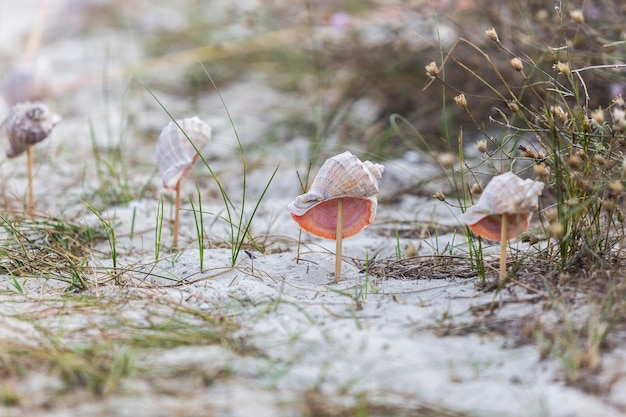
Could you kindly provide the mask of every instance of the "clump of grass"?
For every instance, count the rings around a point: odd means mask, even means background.
[[[0,407],[11,407],[18,411],[22,406],[34,409],[37,405],[20,391],[25,382],[43,372],[56,382],[49,398],[49,404],[65,402],[69,396],[89,394],[99,399],[121,394],[128,381],[141,381],[156,391],[169,379],[172,385],[179,386],[182,382],[196,379],[199,370],[190,363],[154,366],[154,357],[164,350],[183,346],[198,347],[217,345],[242,355],[256,353],[255,349],[234,335],[239,329],[235,322],[228,318],[173,303],[155,301],[153,294],[144,296],[125,293],[111,298],[60,295],[50,299],[44,297],[37,299],[37,308],[10,314],[12,319],[23,323],[35,331],[31,339],[4,340],[0,349],[0,373],[4,381],[0,385]],[[216,372],[206,375],[204,383],[209,384],[212,378],[227,375],[228,361],[224,362]],[[119,315],[120,308],[147,312],[142,318],[140,313],[127,318]],[[82,318],[87,310],[90,320],[72,321],[71,317]]]
[[[132,165],[124,147],[125,139],[121,138],[118,143],[113,143],[111,137],[105,146],[99,145],[96,130],[91,122],[89,126],[95,172],[98,183],[94,189],[86,190],[82,200],[89,201],[91,205],[99,209],[117,205],[126,204],[135,199],[141,199],[148,191],[151,181],[151,177],[143,185],[138,187],[131,182],[128,168]]]
[[[599,107],[590,107],[592,92],[587,85],[593,70],[609,72],[609,67],[585,66],[573,59],[566,35],[567,17],[559,12],[563,34],[558,45],[544,51],[540,61],[533,59],[530,53],[508,48],[505,44],[514,43],[516,39],[501,39],[495,29],[486,30],[486,36],[496,48],[495,52],[461,38],[444,57],[444,66],[428,65],[427,73],[447,89],[463,89],[447,82],[443,68],[447,65],[456,65],[464,69],[469,77],[482,81],[485,92],[482,97],[461,94],[455,97],[456,104],[466,112],[474,127],[484,138],[475,145],[483,151],[484,158],[478,162],[466,161],[463,156],[463,143],[459,143],[459,195],[471,198],[471,190],[463,180],[478,173],[494,173],[517,169],[546,183],[543,232],[538,233],[547,244],[541,255],[551,258],[560,270],[583,267],[590,268],[611,260],[616,245],[624,236],[621,225],[625,217],[620,207],[624,192],[624,170],[622,153],[624,139],[623,112],[626,105],[621,97],[610,98]],[[500,140],[489,135],[484,121],[473,114],[479,100],[484,101],[488,95],[497,111],[489,121],[499,129]],[[472,49],[482,65],[468,65],[456,57],[464,47]],[[471,253],[475,255],[481,251],[470,238]],[[547,54],[552,56],[553,61],[549,66],[544,62]],[[492,55],[503,55],[509,60],[495,59]],[[607,111],[614,116],[612,122],[605,117]],[[590,37],[599,36],[590,30],[586,35]],[[508,67],[502,69],[503,61]]]
[[[106,237],[100,230],[87,226],[77,225],[64,220],[51,218],[38,221],[25,219],[18,217],[0,216],[0,229],[3,236],[0,247],[0,255],[2,259],[0,268],[12,277],[14,288],[20,292],[24,291],[23,285],[16,279],[26,277],[51,279],[63,282],[76,289],[81,290],[87,289],[88,285],[83,276],[83,270],[88,266],[89,248],[96,242]]]
[[[117,248],[117,242],[116,237],[115,228],[111,221],[103,218],[102,216],[91,204],[87,203],[87,208],[97,217],[104,229],[106,234],[110,249],[110,256],[112,263],[113,270],[114,276],[117,272],[118,267]]]
[[[109,145],[103,150],[98,144],[94,126],[90,122],[90,136],[95,164],[96,174],[99,184],[97,188],[92,192],[92,196],[86,196],[84,200],[95,201],[95,197],[100,201],[103,207],[127,203],[133,199],[133,195],[128,180],[127,161],[125,161],[121,142],[116,145]]]
[[[344,402],[349,404],[339,404],[330,400],[326,394],[322,392],[319,388],[313,387],[303,392],[302,411],[304,416],[319,417],[346,417],[351,416],[390,417],[407,417],[411,416],[430,417],[471,417],[471,414],[457,411],[438,406],[426,404],[421,404],[412,406],[406,405],[399,405],[379,403],[372,399],[365,393],[355,393]]]
[[[20,403],[20,397],[18,393],[12,387],[8,386],[4,386],[4,384],[0,386],[0,404],[6,407],[17,407]]]
[[[117,348],[110,345],[93,345],[85,348],[73,349],[61,349],[53,355],[49,356],[51,371],[59,375],[64,384],[64,389],[68,392],[82,387],[89,392],[99,395],[118,392],[123,379],[131,375],[134,369],[131,356],[126,350]]]

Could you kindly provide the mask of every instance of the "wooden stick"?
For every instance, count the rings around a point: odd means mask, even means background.
[[[339,282],[341,278],[342,254],[343,215],[343,198],[338,198],[337,216],[336,239],[336,254],[335,277],[335,283]]]
[[[32,147],[28,145],[27,150],[27,165],[28,187],[28,195],[27,208],[28,214],[31,218],[34,217],[34,210],[35,204],[34,200],[33,179],[33,166]]]
[[[178,247],[179,227],[180,220],[180,216],[181,194],[181,189],[182,177],[177,182],[175,187],[176,193],[175,201],[174,224],[174,232],[172,249],[177,251]]]
[[[500,250],[500,272],[499,276],[501,282],[506,278],[506,264],[507,254],[506,250],[507,242],[507,233],[508,235],[507,226],[507,215],[502,213],[501,218],[501,238],[500,243],[501,241]]]

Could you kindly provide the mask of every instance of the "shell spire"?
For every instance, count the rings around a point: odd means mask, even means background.
[[[10,148],[7,152],[7,158],[13,158],[23,153],[31,146],[44,140],[50,134],[52,130],[60,121],[61,117],[52,111],[44,104],[40,102],[33,102],[26,101],[17,104],[11,107],[6,124],[6,131],[10,144]]]
[[[384,166],[367,161],[363,162],[349,152],[345,152],[325,161],[312,183],[308,192],[299,196],[287,206],[293,219],[306,231],[321,237],[329,239],[336,239],[336,234],[338,203],[338,199],[343,199],[343,237],[353,236],[373,222],[376,213],[377,201],[375,195],[379,193],[378,183],[384,170]]]
[[[544,187],[544,183],[527,179],[522,179],[511,171],[494,177],[485,188],[478,202],[459,217],[475,234],[488,239],[497,241],[502,240],[501,231],[502,222],[505,218],[507,223],[505,240],[517,237],[520,233],[528,230],[530,219],[534,211],[538,209],[538,200]]]
[[[161,132],[158,138],[156,147],[157,165],[165,188],[171,190],[175,189],[177,182],[187,176],[192,167],[199,159],[201,151],[211,139],[211,127],[197,116],[181,119],[175,122],[171,121]]]

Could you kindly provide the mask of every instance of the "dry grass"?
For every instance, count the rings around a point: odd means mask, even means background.
[[[398,259],[372,259],[366,266],[370,274],[375,275],[384,279],[428,279],[475,278],[477,274],[473,270],[469,259],[465,256],[440,255],[442,256],[431,256],[409,257]]]
[[[229,318],[186,308],[165,298],[160,298],[156,292],[134,293],[119,290],[116,295],[111,294],[107,297],[77,296],[60,296],[52,298],[41,298],[36,301],[20,301],[13,297],[4,303],[20,303],[19,307],[2,315],[12,325],[7,328],[16,333],[12,340],[3,342],[0,352],[1,398],[0,409],[20,405],[27,409],[41,406],[41,393],[35,393],[30,397],[26,388],[31,384],[43,384],[44,397],[49,397],[56,404],[87,400],[97,402],[106,397],[128,393],[128,388],[142,381],[156,389],[160,386],[195,383],[199,377],[205,385],[228,374],[227,365],[199,369],[196,364],[183,362],[177,365],[153,366],[154,354],[187,346],[198,348],[215,345],[230,351],[253,355],[255,351],[233,336],[239,326]]]
[[[345,406],[331,403],[323,393],[316,389],[310,389],[304,392],[303,415],[309,417],[339,417],[358,416],[381,417],[471,417],[471,414],[457,412],[434,406],[422,405],[411,407],[396,405],[386,405],[368,401],[366,394],[356,398],[354,406]]]

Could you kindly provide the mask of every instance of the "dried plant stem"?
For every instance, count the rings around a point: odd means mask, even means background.
[[[50,2],[49,0],[41,0],[39,4],[38,10],[34,26],[28,38],[24,56],[24,63],[30,64],[37,52],[39,48],[49,8]]]
[[[338,198],[337,215],[336,238],[336,253],[335,276],[335,283],[339,282],[341,278],[342,254],[343,214],[343,198]]]
[[[501,241],[500,250],[500,272],[499,277],[502,282],[506,276],[506,262],[507,254],[506,250],[507,242],[507,233],[508,235],[507,226],[507,215],[502,213],[501,218],[501,230],[500,243]]]
[[[27,206],[28,214],[31,218],[34,217],[34,206],[35,208],[33,185],[33,174],[32,147],[28,145],[27,150],[27,166],[28,188],[28,197]]]
[[[179,228],[180,218],[181,192],[181,188],[182,178],[177,181],[175,189],[176,191],[175,203],[174,214],[174,225],[173,240],[172,249],[177,251],[178,247]]]

